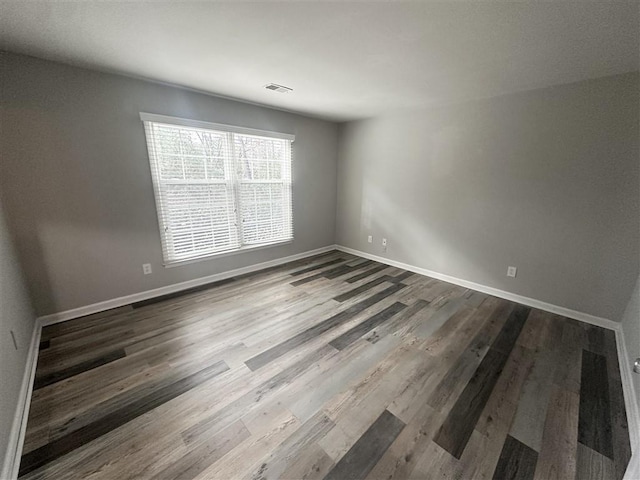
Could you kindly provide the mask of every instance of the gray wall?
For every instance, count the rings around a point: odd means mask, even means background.
[[[615,320],[620,319],[639,271],[640,254],[639,169],[639,75],[635,73],[549,88],[443,108],[399,113],[341,125],[339,137],[337,242],[342,245],[572,309]],[[515,280],[505,276],[508,265],[519,267]],[[379,242],[386,235],[389,249],[384,254]],[[374,234],[374,244],[367,244],[367,234]]]
[[[39,315],[53,313],[294,254],[333,244],[335,237],[337,124],[120,76],[95,72],[22,56],[5,53],[1,104],[4,143],[0,168],[0,190],[4,195],[9,224],[17,239],[18,249]],[[292,244],[223,257],[173,268],[163,268],[156,213],[143,127],[139,117],[141,111],[295,134],[293,175],[295,240]],[[142,263],[152,263],[153,275],[142,276]],[[267,81],[256,79],[256,89]]]
[[[4,460],[12,461],[4,457],[8,447],[9,436],[15,416],[21,387],[27,361],[27,356],[32,336],[35,319],[23,281],[22,273],[7,229],[1,203],[0,206],[0,433],[0,477],[2,471]],[[10,331],[14,331],[18,349],[15,349],[11,336]]]
[[[640,276],[636,283],[630,299],[625,310],[622,320],[622,326],[624,334],[626,346],[629,357],[629,362],[632,366],[636,358],[640,357]],[[640,375],[634,374],[632,375],[634,383],[637,403],[640,407]]]
[[[3,140],[0,185],[7,216],[39,315],[57,312],[330,245],[337,238],[338,243],[450,275],[607,318],[620,319],[640,268],[638,131],[638,74],[622,75],[437,109],[406,112],[336,126],[332,123],[116,75],[95,72],[12,54],[2,54],[4,63],[0,107]],[[294,244],[228,256],[168,269],[163,268],[153,193],[140,111],[165,114],[297,134],[294,150],[294,225],[296,236]],[[508,264],[519,267],[515,280],[504,276]],[[140,264],[151,262],[155,273],[144,277]],[[390,241],[385,254],[378,242],[384,234]],[[370,232],[376,239],[372,246],[365,241]],[[336,156],[339,160],[336,188]]]

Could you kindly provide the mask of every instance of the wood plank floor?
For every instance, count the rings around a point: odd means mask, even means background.
[[[505,479],[621,479],[630,457],[628,428],[613,332],[336,251],[200,288],[44,328],[20,472],[24,479],[278,479],[486,478]]]

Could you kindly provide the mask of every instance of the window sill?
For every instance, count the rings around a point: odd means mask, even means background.
[[[234,250],[229,250],[197,257],[163,264],[164,268],[173,268],[194,263],[197,263],[223,257],[235,255],[268,248],[285,245],[293,243],[293,238],[287,240],[264,244],[241,247],[241,248]]]

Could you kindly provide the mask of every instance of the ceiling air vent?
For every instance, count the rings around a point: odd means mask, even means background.
[[[281,93],[287,93],[292,91],[293,89],[288,87],[272,83],[265,85],[265,88],[269,90],[275,91]]]

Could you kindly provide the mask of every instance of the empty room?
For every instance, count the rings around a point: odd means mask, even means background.
[[[368,479],[640,480],[640,4],[636,2],[296,1],[0,1],[0,479],[187,480]]]

